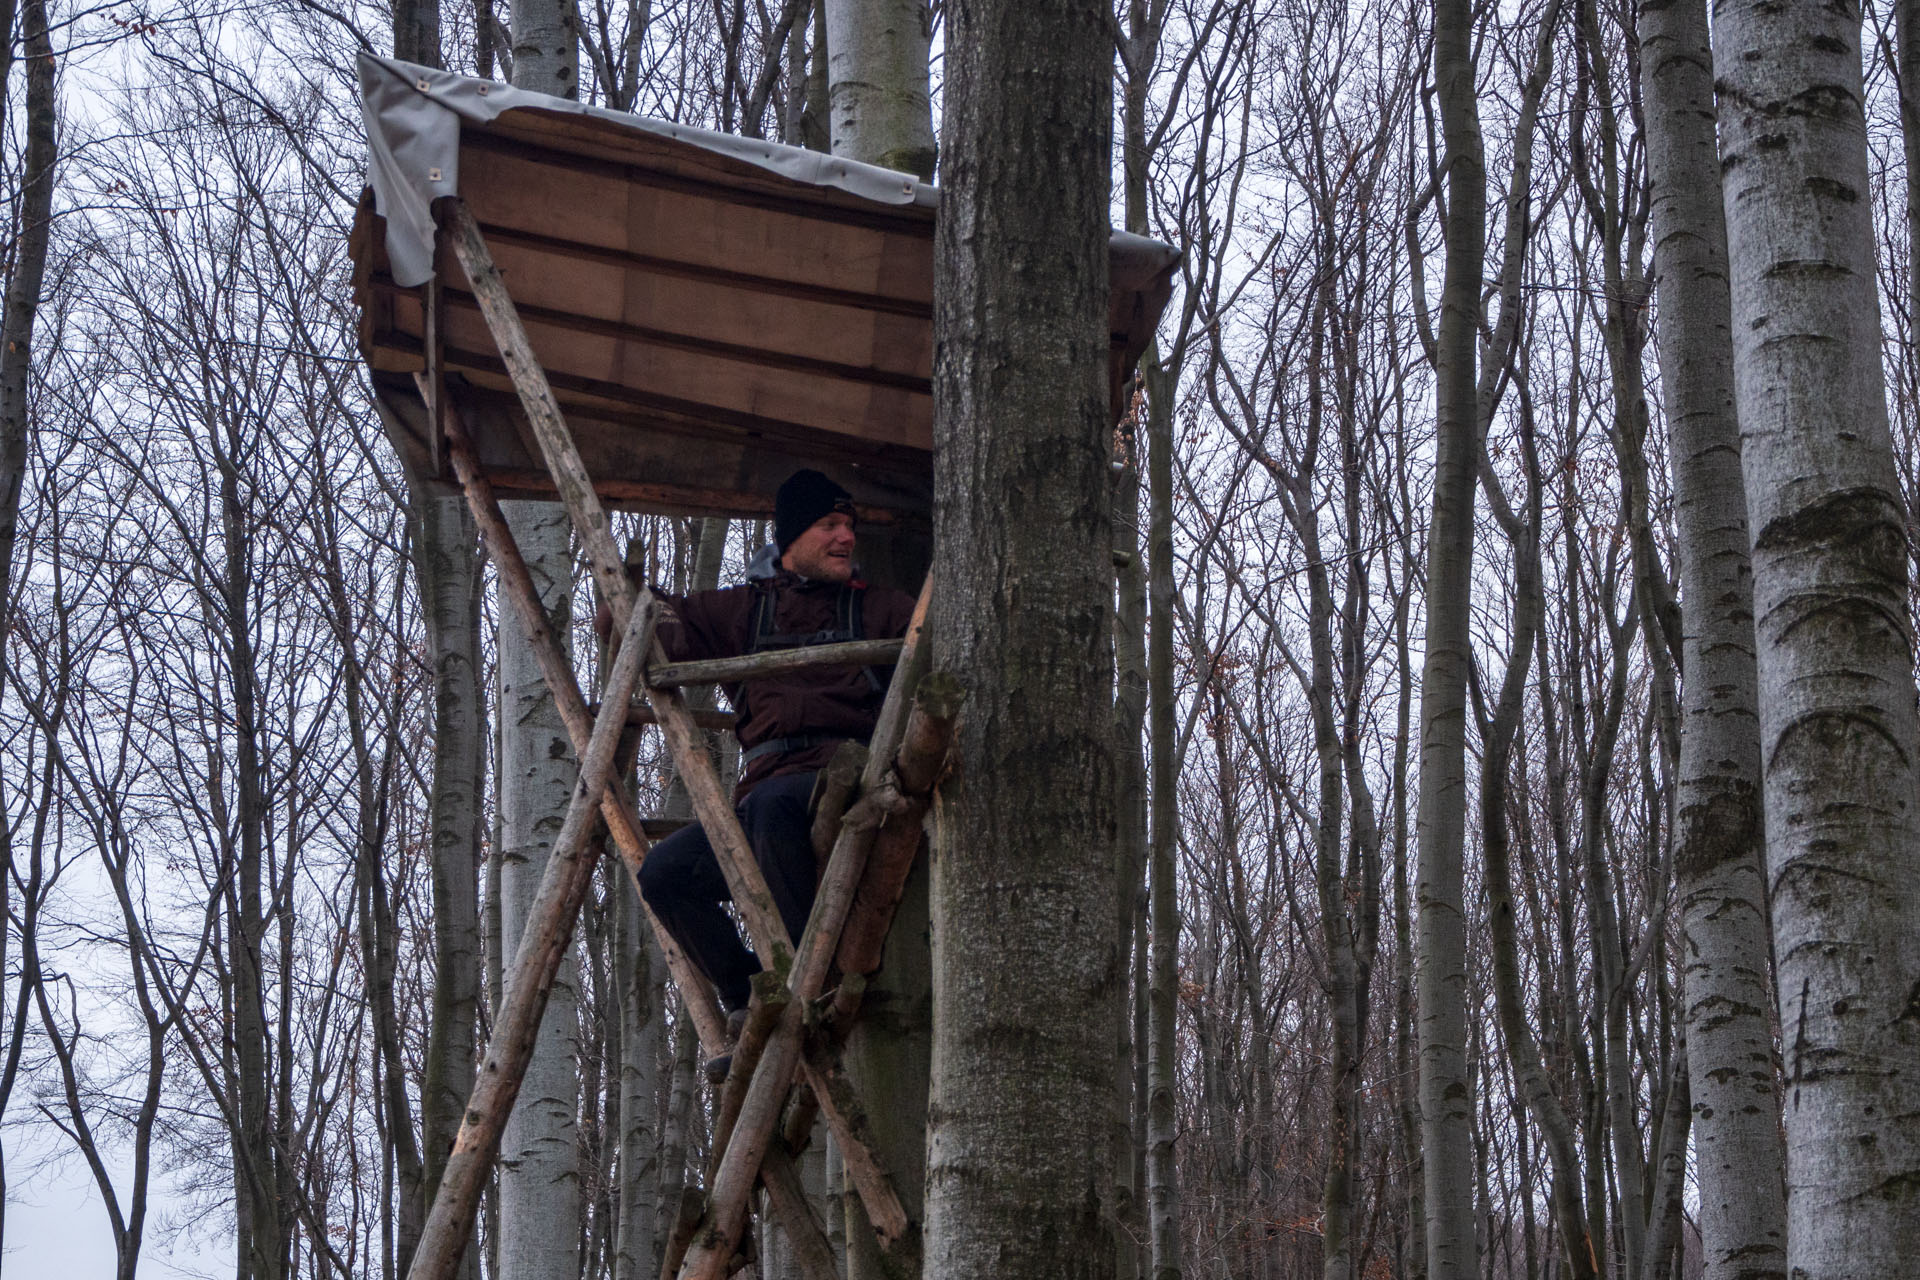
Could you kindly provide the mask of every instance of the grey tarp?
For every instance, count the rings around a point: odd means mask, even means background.
[[[429,482],[449,478],[412,377],[433,363],[470,424],[477,454],[502,496],[546,496],[552,488],[461,270],[435,236],[434,200],[460,195],[480,223],[597,486],[614,506],[737,515],[765,513],[777,482],[797,465],[818,465],[838,477],[874,515],[922,523],[930,499],[932,234],[939,193],[911,176],[806,150],[638,117],[364,54],[358,67],[369,142],[369,183],[352,240],[363,349],[390,433],[416,475]],[[1168,298],[1175,251],[1143,237],[1115,234],[1111,243],[1113,274],[1111,380],[1118,414],[1123,384]]]

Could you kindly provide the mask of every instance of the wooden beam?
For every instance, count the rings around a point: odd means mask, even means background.
[[[576,752],[583,755],[596,722],[580,690],[574,673],[539,601],[538,592],[488,481],[477,465],[459,408],[450,395],[445,398],[443,426],[449,456],[493,561],[508,605],[516,610]],[[711,989],[648,908],[647,915],[704,1046],[720,1046],[724,1041],[724,1023]],[[637,811],[617,776],[609,781],[600,805],[619,854],[635,877],[650,844]]]
[[[570,512],[595,580],[613,612],[616,627],[623,630],[632,610],[653,600],[646,587],[636,589],[613,542],[607,515],[585,470],[543,368],[533,350],[515,306],[465,201],[454,197],[448,204],[447,233],[506,365],[560,497]],[[764,967],[779,972],[792,966],[792,945],[728,797],[724,794],[683,698],[674,690],[650,689],[649,698],[691,800]],[[655,643],[654,661],[665,661]]]
[[[776,1140],[770,1144],[763,1158],[761,1176],[771,1204],[806,1280],[838,1280],[834,1251],[783,1141]]]
[[[932,302],[759,275],[556,237],[482,220],[479,224],[488,241],[534,252],[594,262],[626,271],[698,281],[702,283],[871,312],[930,321]]]
[[[903,648],[902,639],[871,639],[776,650],[727,658],[658,664],[648,667],[645,680],[649,688],[710,684],[726,684],[814,668],[841,666],[885,666],[895,664]]]
[[[581,760],[580,776],[519,941],[506,994],[493,1025],[493,1031],[409,1273],[410,1280],[452,1280],[470,1236],[478,1206],[509,1113],[518,1094],[554,978],[564,956],[574,922],[591,883],[597,853],[592,847],[599,801],[610,779],[624,723],[608,716],[597,723]],[[631,651],[615,659],[608,683],[609,696],[621,701],[630,697],[639,677],[640,657],[651,637],[655,615],[649,610],[633,613],[624,636]]]

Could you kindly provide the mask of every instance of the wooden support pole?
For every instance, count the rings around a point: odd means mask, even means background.
[[[722,1083],[713,1132],[709,1179],[737,1121],[749,1082],[762,1057],[768,1039],[792,997],[790,992],[776,975],[763,970],[753,976],[753,991],[745,1024],[732,1051],[729,1067]]]
[[[584,755],[596,722],[581,692],[574,672],[540,604],[537,590],[491,486],[478,465],[461,415],[449,390],[443,394],[442,428],[448,455],[499,575],[502,594],[518,614],[577,754]],[[703,1045],[713,1054],[724,1041],[724,1021],[709,985],[643,902],[645,912]],[[637,875],[649,845],[640,816],[618,777],[610,778],[600,805],[618,852],[632,875]]]
[[[837,1051],[810,1048],[804,1060],[805,1076],[819,1105],[828,1120],[849,1181],[854,1185],[881,1250],[890,1255],[917,1248],[911,1223],[891,1178],[876,1150],[871,1126],[853,1083],[845,1075]]]
[[[509,986],[494,1022],[493,1033],[409,1273],[410,1280],[451,1280],[472,1230],[479,1202],[506,1120],[518,1093],[547,1001],[597,860],[592,846],[599,802],[611,777],[624,721],[606,716],[594,729],[581,762],[581,772],[518,945]],[[634,653],[615,662],[607,685],[610,695],[624,702],[637,684],[643,652],[653,624],[651,610],[633,614],[626,631]]]
[[[867,871],[841,939],[837,959],[841,973],[870,974],[879,967],[884,943],[921,843],[921,824],[930,802],[931,792],[945,766],[955,721],[965,697],[964,687],[949,674],[934,672],[924,679],[916,692],[915,708],[896,761],[899,790],[910,800],[907,809],[889,817],[877,836]]]
[[[624,632],[629,614],[652,600],[649,590],[635,587],[614,544],[607,515],[580,458],[562,412],[478,226],[463,199],[447,200],[447,238],[469,279],[483,317],[499,349],[562,502],[568,507],[596,582],[613,613],[616,631]],[[764,968],[786,973],[792,966],[792,950],[783,923],[731,805],[719,783],[683,698],[672,689],[649,689],[649,698],[696,814],[702,824]],[[666,656],[654,647],[649,660],[663,664]]]
[[[654,688],[706,684],[723,684],[808,669],[839,666],[886,666],[895,663],[903,647],[902,639],[869,639],[777,650],[733,657],[651,665],[646,672],[646,685]]]
[[[810,839],[817,862],[823,865],[830,856],[848,806],[854,796],[869,753],[866,744],[854,742],[841,743],[821,774],[815,812],[810,832]]]
[[[786,1144],[777,1140],[770,1144],[763,1159],[762,1180],[777,1218],[787,1235],[787,1240],[806,1280],[838,1280],[833,1248],[805,1190]]]

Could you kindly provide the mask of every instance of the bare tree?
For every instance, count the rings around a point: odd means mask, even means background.
[[[1786,1227],[1778,1075],[1773,1042],[1758,714],[1756,703],[1752,587],[1746,500],[1741,487],[1724,215],[1718,178],[1712,62],[1704,4],[1682,3],[1640,6],[1641,73],[1646,101],[1647,153],[1662,320],[1657,331],[1676,497],[1684,646],[1677,813],[1676,885],[1686,938],[1685,981],[1687,1045],[1700,1195],[1700,1228],[1708,1280],[1785,1272]]]
[[[1920,1245],[1920,1020],[1911,1015],[1911,994],[1920,984],[1920,937],[1911,926],[1920,906],[1920,834],[1915,806],[1920,769],[1909,602],[1908,520],[1891,446],[1880,352],[1857,13],[1800,6],[1729,9],[1715,25],[1715,64],[1720,73],[1735,386],[1752,535],[1761,760],[1782,1032],[1786,1048],[1787,1268],[1811,1279],[1895,1268]]]
[[[927,1183],[926,1266],[939,1276],[1106,1276],[1114,1269],[1108,1120],[1111,1009],[1125,973],[1114,932],[1111,582],[1110,413],[1106,386],[1111,17],[1104,3],[1051,7],[989,1],[948,8],[942,216],[936,230],[936,662],[970,682],[970,713],[959,734],[960,786],[949,796],[932,897],[936,952],[934,1073]]]

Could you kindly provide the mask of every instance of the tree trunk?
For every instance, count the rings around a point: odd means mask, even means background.
[[[33,333],[42,292],[50,229],[57,154],[55,65],[49,35],[44,0],[28,0],[21,14],[24,51],[27,62],[25,97],[25,147],[3,312],[0,316],[0,656],[3,660],[12,605],[11,572],[28,450],[28,387],[32,367]]]
[[[832,153],[931,179],[934,170],[935,148],[931,122],[929,74],[929,11],[926,0],[818,0],[824,8]]]
[[[517,1280],[576,1280],[580,1194],[577,1146],[577,961],[571,952],[557,974],[520,1091],[501,1140],[500,1269]],[[579,771],[569,737],[515,612],[501,610],[499,654],[501,741],[499,788],[502,833],[501,932],[507,950],[516,950]],[[558,503],[503,503],[515,539],[540,590],[557,635],[566,636],[572,569],[569,520]]]
[[[577,5],[553,0],[512,0],[512,85],[571,100],[578,97],[579,41],[579,21]]]
[[[963,674],[973,693],[959,739],[960,780],[946,802],[933,898],[937,942],[935,1062],[927,1189],[926,1270],[944,1278],[1106,1277],[1114,1273],[1108,1122],[1111,1008],[1126,972],[1114,928],[1110,477],[1111,429],[1106,391],[1111,18],[1102,3],[1035,7],[1016,0],[988,0],[949,7],[942,218],[936,233],[936,411],[937,665]]]
[[[1788,1271],[1811,1280],[1897,1273],[1920,1248],[1920,933],[1920,723],[1916,723],[1913,637],[1909,629],[1908,529],[1887,418],[1874,264],[1857,8],[1743,3],[1723,6],[1714,22],[1715,66],[1719,69],[1736,388],[1752,543],[1767,856],[1786,1068]]]
[[[1480,320],[1486,210],[1472,43],[1472,7],[1464,0],[1435,0],[1433,60],[1444,140],[1447,190],[1444,281],[1435,357],[1436,398],[1434,498],[1428,545],[1425,655],[1422,674],[1420,792],[1416,819],[1417,877],[1416,987],[1428,1274],[1432,1280],[1468,1280],[1479,1275],[1473,1198],[1472,1095],[1466,1060],[1468,986],[1463,864],[1466,808],[1465,703],[1471,653],[1469,636],[1476,462],[1480,453],[1475,362]]]
[[[663,986],[658,976],[665,967],[652,931],[644,917],[638,893],[628,875],[614,876],[614,940],[611,960],[618,1015],[614,1032],[619,1039],[618,1118],[615,1202],[617,1232],[612,1270],[614,1280],[649,1280],[658,1274],[659,1202],[661,1134],[657,1119],[661,1094],[660,1066],[664,1051]]]
[[[415,515],[414,552],[434,678],[434,769],[429,806],[432,852],[434,983],[421,1094],[425,1202],[431,1203],[472,1087],[481,971],[479,884],[487,741],[480,669],[480,608],[483,583],[473,522],[463,500],[425,495],[413,487],[408,493]],[[478,1250],[470,1248],[463,1259],[463,1274],[477,1276]]]
[[[875,1143],[909,1215],[917,1224],[924,1218],[928,1078],[931,1070],[933,969],[929,945],[928,868],[923,852],[910,873],[886,941],[881,966],[868,985],[860,1016],[846,1043],[844,1058],[849,1076],[867,1103]],[[837,155],[912,173],[926,181],[933,177],[934,149],[930,108],[928,22],[926,0],[818,0],[824,8],[832,152]],[[875,1238],[856,1197],[848,1197],[852,1218],[847,1224],[847,1267],[850,1280],[876,1280],[885,1273]]]
[[[1702,0],[1642,4],[1639,20],[1656,269],[1663,321],[1656,330],[1676,495],[1677,557],[1683,604],[1683,672],[1675,869],[1684,936],[1684,1001],[1705,1280],[1785,1276],[1785,1162],[1771,1017],[1774,994],[1770,978],[1749,537],[1736,420],[1725,220],[1721,202],[1707,14]]]

